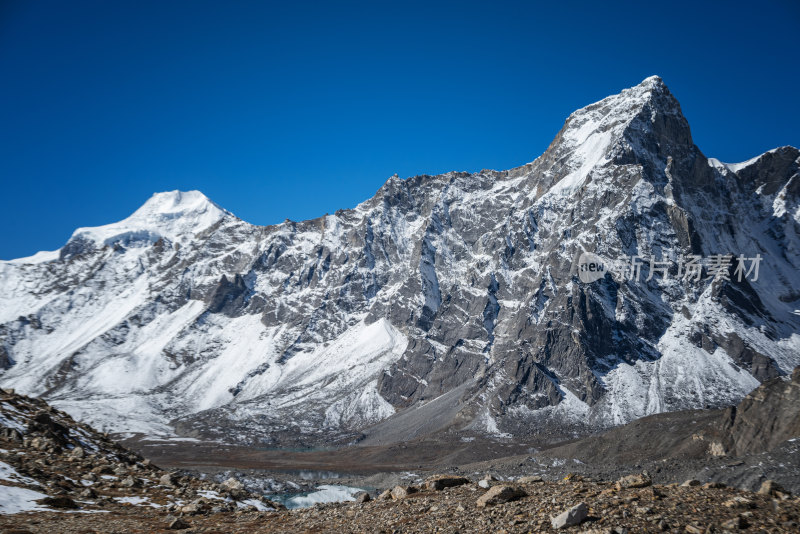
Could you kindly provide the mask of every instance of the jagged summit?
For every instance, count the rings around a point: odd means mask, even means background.
[[[610,164],[640,164],[648,167],[665,166],[668,156],[694,150],[688,122],[682,114],[679,103],[659,76],[650,76],[639,84],[573,112],[567,119],[546,152],[534,162],[515,170],[516,173],[539,173],[543,178],[537,190],[550,196],[569,198],[590,180],[590,174],[596,173]]]

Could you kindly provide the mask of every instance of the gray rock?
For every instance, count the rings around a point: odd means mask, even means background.
[[[239,481],[232,477],[221,483],[222,487],[228,490],[239,491],[244,490],[244,485]]]
[[[616,482],[616,486],[618,489],[627,488],[640,488],[652,485],[652,479],[648,473],[644,472],[644,473],[625,476],[621,478]]]
[[[123,487],[131,488],[136,487],[140,487],[141,485],[140,481],[136,478],[132,476],[128,476],[119,483]]]
[[[191,527],[191,524],[184,520],[178,517],[174,517],[168,516],[167,519],[167,529],[172,530],[181,530],[186,529]]]
[[[772,480],[765,480],[761,485],[757,493],[763,495],[774,495],[779,492],[782,493],[788,493],[783,487],[776,482]]]
[[[520,499],[527,495],[524,491],[516,486],[501,484],[492,487],[476,501],[476,506],[480,508],[488,506],[500,504]]]
[[[551,524],[554,529],[560,529],[581,524],[588,517],[588,506],[583,502],[574,506],[555,517],[551,519]]]
[[[434,475],[425,480],[425,488],[429,490],[439,491],[445,488],[458,486],[470,483],[467,478],[453,475]]]
[[[177,486],[177,476],[173,473],[166,473],[160,477],[159,482],[161,485],[168,486]]]
[[[404,486],[396,485],[391,491],[391,495],[392,499],[397,500],[404,499],[410,495],[418,492],[417,488],[413,486]]]

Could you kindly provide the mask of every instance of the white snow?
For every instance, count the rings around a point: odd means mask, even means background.
[[[4,462],[0,461],[0,481],[7,481],[31,485],[38,485],[38,483],[33,479],[20,474],[10,465]]]
[[[255,507],[259,511],[270,511],[275,510],[268,506],[259,500],[255,499],[247,499],[236,503],[238,508]]]
[[[86,238],[101,244],[111,244],[118,241],[137,241],[153,243],[163,236],[173,242],[186,240],[208,228],[230,213],[211,201],[199,191],[172,191],[155,194],[141,207],[129,217],[117,223],[96,227],[77,228],[71,238]]]
[[[47,497],[47,495],[42,493],[19,487],[0,485],[0,514],[14,514],[23,512],[38,511],[54,511],[47,507],[36,503],[36,501]]]
[[[27,264],[35,264],[58,260],[60,255],[60,250],[56,250],[54,251],[40,251],[31,256],[9,260],[0,260],[0,263],[4,263],[20,265]]]

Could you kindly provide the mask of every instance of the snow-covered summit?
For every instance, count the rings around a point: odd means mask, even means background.
[[[173,241],[180,241],[207,229],[226,216],[231,214],[206,197],[202,192],[196,190],[184,192],[176,190],[167,192],[156,193],[129,217],[119,222],[97,227],[78,228],[73,234],[71,240],[84,239],[100,244],[110,244],[121,241],[127,243],[140,241],[154,242],[163,237]]]
[[[650,158],[653,146],[642,146],[664,144],[665,148],[670,144],[686,145],[691,143],[688,123],[681,113],[680,106],[660,77],[651,76],[635,86],[591,104],[572,113],[542,159],[552,162],[550,168],[553,175],[563,175],[561,179],[552,185],[549,193],[561,196],[569,196],[586,183],[586,179],[591,171],[604,166],[623,153],[633,154],[625,159],[639,159],[639,154]]]

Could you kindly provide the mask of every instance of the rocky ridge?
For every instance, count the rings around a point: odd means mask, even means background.
[[[28,511],[71,510],[88,513],[117,512],[132,505],[156,508],[176,516],[210,512],[232,512],[243,509],[274,510],[285,508],[261,496],[249,492],[235,479],[214,483],[163,470],[137,454],[109,439],[108,434],[100,434],[86,424],[77,422],[64,412],[56,409],[39,399],[16,394],[9,390],[0,390],[0,513],[5,514]]]
[[[43,398],[104,430],[155,436],[192,436],[256,445],[304,447],[359,441],[365,444],[395,443],[450,429],[477,435],[522,436],[548,432],[557,439],[622,424],[650,414],[735,404],[763,381],[786,375],[800,362],[800,293],[800,151],[784,146],[741,164],[724,164],[706,156],[694,144],[680,105],[660,77],[655,77],[572,113],[544,155],[512,170],[390,178],[374,196],[356,207],[312,220],[260,227],[242,221],[196,192],[158,193],[130,218],[104,227],[79,229],[60,251],[0,264],[0,384]],[[639,280],[612,273],[586,284],[576,274],[576,259],[584,251],[609,260],[640,258]],[[726,254],[760,259],[758,276],[737,277],[734,263],[710,277],[710,258]],[[694,254],[705,261],[697,279],[679,275],[679,264]]]

